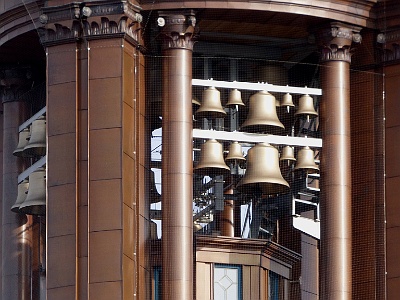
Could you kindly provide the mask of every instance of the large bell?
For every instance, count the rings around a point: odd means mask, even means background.
[[[285,146],[282,151],[282,153],[280,157],[280,161],[288,161],[288,162],[292,161],[296,161],[296,159],[294,155],[294,148],[291,146]]]
[[[232,89],[230,92],[229,98],[227,104],[226,102],[226,106],[234,106],[238,105],[239,106],[243,106],[245,105],[242,100],[241,93],[238,89]]]
[[[226,156],[225,161],[228,163],[232,163],[236,164],[243,165],[246,160],[243,154],[241,145],[236,141],[235,141],[231,143],[227,157]]]
[[[203,91],[203,100],[200,107],[195,113],[196,117],[199,118],[205,118],[209,119],[222,118],[226,116],[226,113],[223,108],[221,104],[220,96],[220,92],[214,87],[209,87],[209,88]]]
[[[31,129],[31,135],[27,145],[25,147],[23,151],[26,155],[42,156],[46,154],[46,121],[44,117],[43,116],[32,122]]]
[[[301,169],[307,171],[307,172],[318,171],[319,169],[315,162],[314,156],[314,151],[307,146],[299,150],[297,158],[297,163],[294,169],[296,170],[300,170]]]
[[[44,168],[39,168],[33,172],[29,176],[29,187],[27,196],[24,202],[19,207],[21,213],[32,215],[45,215],[46,211],[46,172]]]
[[[308,95],[303,95],[299,100],[299,107],[295,114],[297,116],[306,117],[307,119],[316,117],[319,115],[318,114],[315,110],[314,106],[314,102],[312,97]]]
[[[260,91],[250,97],[249,104],[249,112],[246,121],[242,124],[241,129],[242,131],[262,133],[279,133],[284,129],[284,125],[279,121],[276,110],[276,100],[274,96],[269,93],[265,91]]]
[[[15,204],[11,207],[11,211],[17,213],[19,212],[20,205],[26,200],[29,184],[29,181],[26,179],[19,184],[18,185],[18,191],[17,198]]]
[[[206,175],[211,176],[222,175],[226,176],[230,174],[230,168],[225,164],[223,156],[223,149],[222,144],[215,140],[216,139],[211,139],[206,142],[201,146],[201,150],[200,159],[197,165],[194,169],[194,172],[201,175]]]
[[[26,146],[28,143],[28,141],[30,133],[29,127],[27,127],[20,132],[19,133],[19,139],[17,147],[13,152],[13,155],[20,157],[24,157],[25,156],[23,151]]]
[[[286,180],[282,177],[279,166],[279,154],[276,148],[266,143],[260,143],[250,149],[247,156],[247,168],[244,176],[237,186],[237,190],[242,193],[249,194],[276,194],[288,192],[289,188],[289,185]]]

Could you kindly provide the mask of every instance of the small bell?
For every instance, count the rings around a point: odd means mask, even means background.
[[[296,161],[296,158],[294,156],[294,148],[290,146],[285,146],[282,151],[282,155],[280,157],[280,161],[288,161],[288,163],[292,161]]]
[[[23,151],[25,155],[42,156],[46,154],[46,121],[44,117],[40,117],[36,120],[32,122],[31,129],[31,135],[27,145],[25,147]]]
[[[226,112],[224,110],[221,104],[220,97],[220,92],[214,87],[209,87],[209,88],[203,91],[203,101],[199,109],[195,112],[195,116],[198,118],[205,118],[209,119],[222,118],[226,116]]]
[[[292,99],[292,95],[288,93],[286,93],[283,97],[283,98],[280,104],[281,107],[286,108],[289,114],[290,108],[295,106]]]
[[[227,157],[225,159],[226,162],[229,163],[239,164],[239,165],[243,166],[246,160],[243,155],[242,148],[240,144],[236,141],[232,142],[234,143],[231,143]]]
[[[19,209],[21,204],[26,200],[29,185],[29,181],[26,179],[19,184],[18,185],[18,192],[17,199],[15,203],[11,208],[11,211],[17,213],[19,213]]]
[[[303,95],[299,100],[299,107],[297,111],[295,113],[296,116],[305,117],[306,117],[308,122],[310,118],[312,118],[319,116],[318,115],[314,108],[314,102],[312,97],[308,95]]]
[[[21,204],[19,208],[21,213],[32,215],[45,215],[46,211],[46,172],[44,168],[39,168],[33,172],[29,176],[29,184],[28,193],[25,201]]]
[[[238,89],[234,89],[230,91],[230,93],[228,101],[226,104],[226,106],[237,106],[235,105],[241,106],[245,106],[245,105],[242,100],[241,93]]]
[[[296,170],[300,170],[300,169],[304,170],[308,172],[317,171],[319,171],[319,169],[315,162],[314,156],[314,151],[307,146],[298,151],[297,163],[294,169]]]
[[[13,154],[14,156],[23,157],[25,156],[23,151],[25,147],[28,143],[28,141],[30,133],[29,127],[28,127],[19,132],[19,139],[17,147],[14,151]]]
[[[150,187],[150,194],[149,192],[150,203],[156,203],[160,201],[161,201],[161,196],[158,192],[156,187],[155,180],[154,172],[151,169],[150,171],[150,182],[151,186]]]
[[[194,172],[201,175],[206,175],[211,176],[222,175],[226,176],[230,174],[230,168],[225,164],[223,156],[223,149],[222,144],[215,140],[216,139],[211,139],[204,143],[201,147],[201,151],[199,163],[197,165],[194,169]]]

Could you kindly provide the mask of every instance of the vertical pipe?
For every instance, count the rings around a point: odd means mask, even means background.
[[[330,60],[323,63],[322,74],[322,85],[323,95],[320,110],[323,146],[321,152],[321,281],[321,299],[351,299],[352,289],[351,231],[351,185],[350,112],[349,61]]]
[[[162,275],[163,300],[185,300],[193,298],[193,236],[192,205],[192,124],[191,84],[192,74],[192,51],[184,48],[168,48],[163,51],[163,95],[162,164],[162,208],[163,212],[162,231],[163,264]]]

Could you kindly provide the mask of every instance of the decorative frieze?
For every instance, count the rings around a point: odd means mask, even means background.
[[[39,19],[44,26],[39,29],[42,43],[47,45],[70,42],[80,39],[89,39],[102,38],[114,36],[127,36],[140,46],[141,38],[139,34],[141,27],[142,17],[139,12],[140,8],[127,1],[121,0],[118,1],[104,1],[82,2],[76,2],[66,5],[54,7],[47,7],[43,9]]]
[[[321,61],[344,61],[351,62],[352,48],[354,44],[359,44],[362,40],[360,33],[361,27],[349,25],[337,22],[331,22],[330,25],[319,30],[317,34],[319,44],[321,48]]]
[[[195,32],[196,20],[195,15],[193,11],[171,12],[159,12],[159,17],[157,20],[158,26],[162,28],[161,32],[163,37],[163,49],[170,49],[175,48],[193,50],[193,46],[195,41]]]

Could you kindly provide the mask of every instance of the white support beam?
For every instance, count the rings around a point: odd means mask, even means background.
[[[245,90],[250,90],[259,91],[264,90],[270,92],[274,92],[295,94],[299,94],[306,95],[304,94],[313,95],[322,95],[322,90],[315,88],[299,87],[285,86],[281,86],[265,83],[259,83],[239,82],[235,81],[231,82],[212,80],[214,79],[207,80],[197,79],[192,79],[192,85],[197,86],[204,86],[208,87],[212,86],[214,87],[234,89]]]
[[[18,183],[21,183],[24,179],[28,178],[30,174],[39,168],[45,165],[47,156],[44,156],[41,158],[36,162],[24,171],[18,176]]]
[[[255,134],[256,133],[236,132],[238,131],[232,132],[209,130],[193,129],[193,138],[200,139],[213,139],[227,141],[233,141],[249,143],[265,143],[281,145],[300,146],[308,146],[314,148],[322,148],[322,139],[302,137],[281,136],[277,135]]]
[[[46,106],[44,107],[30,118],[23,123],[19,126],[19,133],[27,127],[31,125],[33,121],[34,121],[46,113]]]

